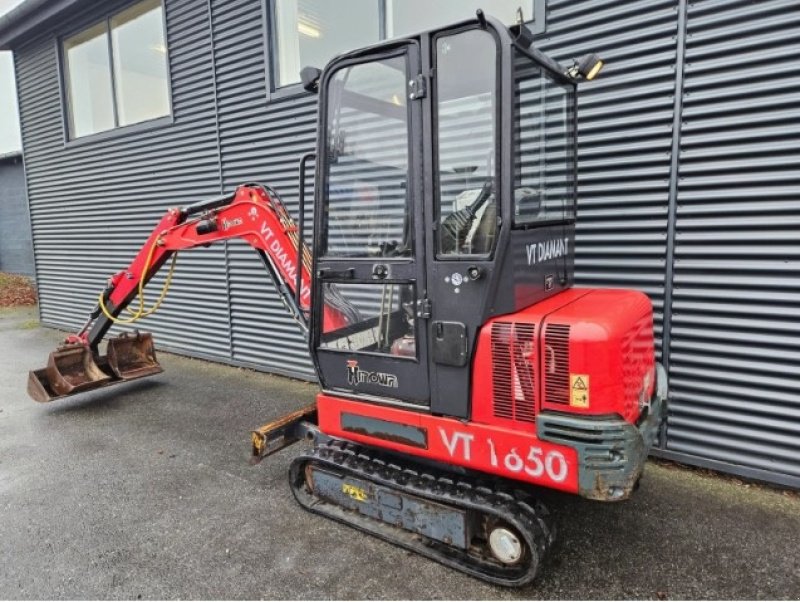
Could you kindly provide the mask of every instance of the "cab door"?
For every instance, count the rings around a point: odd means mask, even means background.
[[[421,110],[412,85],[420,71],[418,45],[408,41],[371,52],[341,57],[327,67],[320,86],[322,99],[317,183],[316,188],[314,323],[311,345],[325,390],[379,397],[425,405],[429,404],[422,192],[421,187]]]

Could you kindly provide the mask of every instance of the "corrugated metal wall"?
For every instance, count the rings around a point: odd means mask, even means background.
[[[217,136],[213,75],[208,67],[212,55],[209,17],[205,4],[191,0],[174,0],[166,4],[174,123],[151,131],[127,134],[100,141],[77,141],[65,147],[56,40],[46,33],[29,41],[15,51],[15,56],[38,282],[41,298],[41,322],[66,329],[80,326],[110,274],[126,266],[161,214],[168,208],[220,192],[220,160]],[[224,247],[182,253],[168,303],[153,317],[148,319],[147,328],[156,332],[161,347],[223,360],[230,356],[230,332]],[[71,16],[62,26],[66,29],[92,24],[101,15],[94,8]],[[119,1],[102,6],[109,11],[126,3]],[[158,279],[149,290],[160,289]]]
[[[34,276],[32,243],[25,187],[25,177],[21,155],[11,157],[0,157],[0,271],[21,274],[28,276]]]
[[[794,61],[798,51],[800,13],[795,0],[761,2],[709,0],[547,0],[547,27],[539,46],[562,61],[590,50],[608,60],[602,78],[583,87],[580,101],[577,277],[580,284],[640,288],[654,298],[660,350],[670,369],[673,401],[661,455],[800,487],[800,386],[792,371],[798,360],[798,248],[800,131],[797,109],[800,84]],[[62,327],[76,327],[109,273],[123,266],[162,210],[254,179],[270,183],[283,194],[291,211],[297,209],[297,161],[315,142],[316,99],[308,95],[270,100],[266,75],[265,0],[166,0],[175,124],[154,131],[64,148],[54,36],[46,32],[15,51],[43,322]],[[187,353],[302,377],[313,377],[302,336],[287,316],[256,255],[242,243],[182,254],[176,284],[163,310],[148,323],[163,346]],[[91,14],[74,15],[65,27],[91,21]]]
[[[670,349],[671,403],[666,449],[680,459],[800,487],[800,235],[800,70],[796,67],[800,49],[800,5],[796,0],[745,2],[706,0],[688,5],[685,70],[676,222],[671,345]]]
[[[675,76],[677,21],[677,4],[676,0],[600,1],[548,0],[547,30],[538,42],[541,49],[566,64],[574,57],[596,51],[607,63],[599,79],[582,85],[579,93],[578,204],[576,252],[576,281],[582,286],[615,286],[641,289],[650,296],[656,309],[656,329],[661,334],[664,292]]]
[[[265,55],[264,4],[259,0],[211,0],[214,29],[215,64],[217,76],[223,183],[226,191],[245,181],[260,181],[273,186],[282,196],[289,210],[296,215],[298,204],[298,161],[304,153],[315,150],[316,134],[316,97],[310,95],[268,103]],[[285,374],[310,378],[314,376],[305,341],[295,323],[287,318],[287,313],[259,258],[248,245],[233,241],[229,246],[232,359],[238,363]]]

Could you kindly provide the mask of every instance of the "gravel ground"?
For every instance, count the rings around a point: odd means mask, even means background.
[[[160,355],[166,373],[151,379],[50,404],[34,404],[25,395],[26,371],[41,366],[61,334],[37,327],[33,310],[0,310],[0,460],[0,598],[359,598],[599,599],[618,598],[800,598],[800,500],[797,495],[739,483],[686,469],[649,463],[640,489],[631,502],[600,504],[557,495],[548,500],[558,519],[560,543],[536,586],[514,591],[487,585],[301,509],[293,500],[286,481],[286,469],[295,450],[289,449],[253,468],[247,464],[249,430],[313,400],[314,385],[165,354]]]

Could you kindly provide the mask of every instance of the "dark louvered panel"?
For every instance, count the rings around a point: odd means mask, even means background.
[[[34,275],[31,233],[26,202],[24,170],[21,157],[4,157],[0,162],[0,230],[0,271],[23,274],[30,276]]]
[[[536,402],[536,373],[535,328],[534,324],[499,322],[492,323],[491,337],[492,357],[493,411],[495,416],[524,422],[534,422]]]
[[[544,401],[548,403],[563,404],[568,405],[570,400],[569,378],[569,340],[570,326],[561,324],[549,324],[545,327],[543,359]]]
[[[688,3],[684,96],[677,209],[670,377],[671,396],[666,450],[680,459],[800,487],[800,380],[797,376],[800,344],[800,200],[800,78],[796,58],[800,52],[800,9],[794,0],[771,0],[754,3],[729,0],[708,0]]]
[[[512,330],[512,323],[497,322],[492,325],[491,334],[492,362],[493,408],[494,415],[502,418],[513,419],[514,415],[513,408],[513,393],[514,389],[513,378],[513,366],[511,350]]]

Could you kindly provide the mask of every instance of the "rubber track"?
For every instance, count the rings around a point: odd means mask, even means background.
[[[545,506],[525,493],[508,489],[494,481],[483,483],[471,478],[410,463],[400,466],[397,458],[385,456],[376,451],[338,439],[318,445],[295,459],[290,468],[290,483],[296,499],[306,509],[349,525],[437,561],[447,566],[494,584],[512,587],[526,586],[535,579],[555,538],[555,527]],[[525,541],[531,551],[520,564],[508,566],[487,558],[363,515],[312,495],[305,486],[305,466],[310,462],[317,466],[453,507],[474,511],[500,520],[512,526]]]

